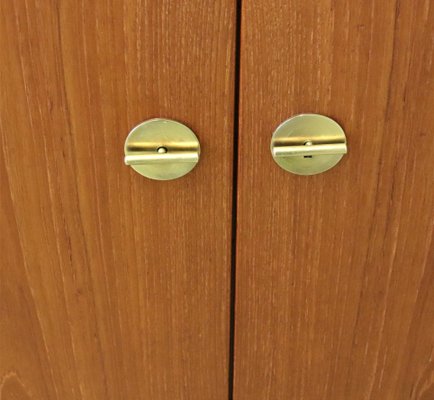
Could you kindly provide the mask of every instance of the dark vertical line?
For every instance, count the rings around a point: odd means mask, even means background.
[[[235,66],[234,89],[234,121],[233,125],[234,129],[233,148],[233,175],[232,198],[232,220],[231,229],[232,233],[231,246],[231,273],[230,296],[230,320],[229,343],[228,393],[228,399],[233,400],[234,390],[234,367],[235,345],[235,317],[236,295],[236,273],[237,229],[237,210],[238,188],[238,152],[239,130],[240,72],[241,42],[241,24],[242,0],[237,0],[236,9],[235,44]]]

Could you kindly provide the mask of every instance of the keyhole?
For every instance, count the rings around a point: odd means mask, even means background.
[[[308,141],[303,144],[306,146],[310,146],[314,143],[310,142],[312,141]],[[310,155],[305,155],[304,158],[311,158],[314,156]]]

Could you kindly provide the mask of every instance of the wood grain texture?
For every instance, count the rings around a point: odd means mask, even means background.
[[[242,9],[238,218],[235,363],[235,400],[308,400],[409,399],[428,400],[434,398],[434,164],[434,3],[428,0],[416,2],[404,0],[366,1],[243,0]],[[337,167],[321,175],[304,177],[289,174],[275,164],[269,152],[270,136],[279,123],[291,116],[303,112],[321,113],[336,119],[348,133],[349,153]]]
[[[228,0],[197,0],[59,1],[19,0],[0,2],[0,87],[1,171],[0,396],[1,400],[24,399],[153,399],[226,399],[228,366],[233,117],[235,3]],[[165,182],[148,181],[123,164],[123,144],[129,129],[152,116],[177,119],[192,128],[201,140],[202,158],[196,169],[180,180]]]

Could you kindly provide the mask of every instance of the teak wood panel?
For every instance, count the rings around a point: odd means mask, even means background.
[[[154,399],[226,399],[228,375],[232,166],[235,4],[230,0],[140,1],[54,1],[20,0],[0,2],[1,168],[0,391],[0,399]],[[166,183],[147,180],[123,164],[123,143],[130,128],[150,117],[168,117],[187,124],[199,137],[203,153],[197,168],[184,178]]]
[[[434,398],[434,251],[433,234],[434,212],[434,3],[430,1],[332,1],[278,0],[266,1],[243,0],[241,34],[240,121],[235,333],[235,400],[306,400],[409,399],[428,400]],[[303,177],[289,174],[275,165],[269,150],[270,136],[278,124],[292,115],[311,112],[327,115],[338,121],[346,130],[350,153],[333,169],[321,175]]]

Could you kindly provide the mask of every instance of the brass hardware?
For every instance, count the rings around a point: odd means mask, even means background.
[[[287,120],[280,125],[273,134],[270,147],[272,155],[275,161],[279,166],[287,171],[300,175],[312,175],[324,172],[336,165],[347,152],[346,136],[343,130],[337,122],[325,116],[314,114],[300,114]]]
[[[158,118],[149,120],[142,123],[135,127],[129,134],[125,143],[125,164],[130,166],[140,174],[151,179],[162,180],[169,180],[178,178],[188,173],[195,167],[199,160],[200,154],[200,144],[195,134],[186,126],[178,122],[171,120]]]
[[[169,162],[186,163],[190,163],[192,162],[197,163],[199,159],[198,154],[194,152],[178,152],[180,151],[172,152],[162,152],[157,149],[156,153],[145,154],[137,155],[129,155],[125,156],[125,165],[144,165],[152,163],[165,163]],[[163,157],[162,154],[166,154]]]

